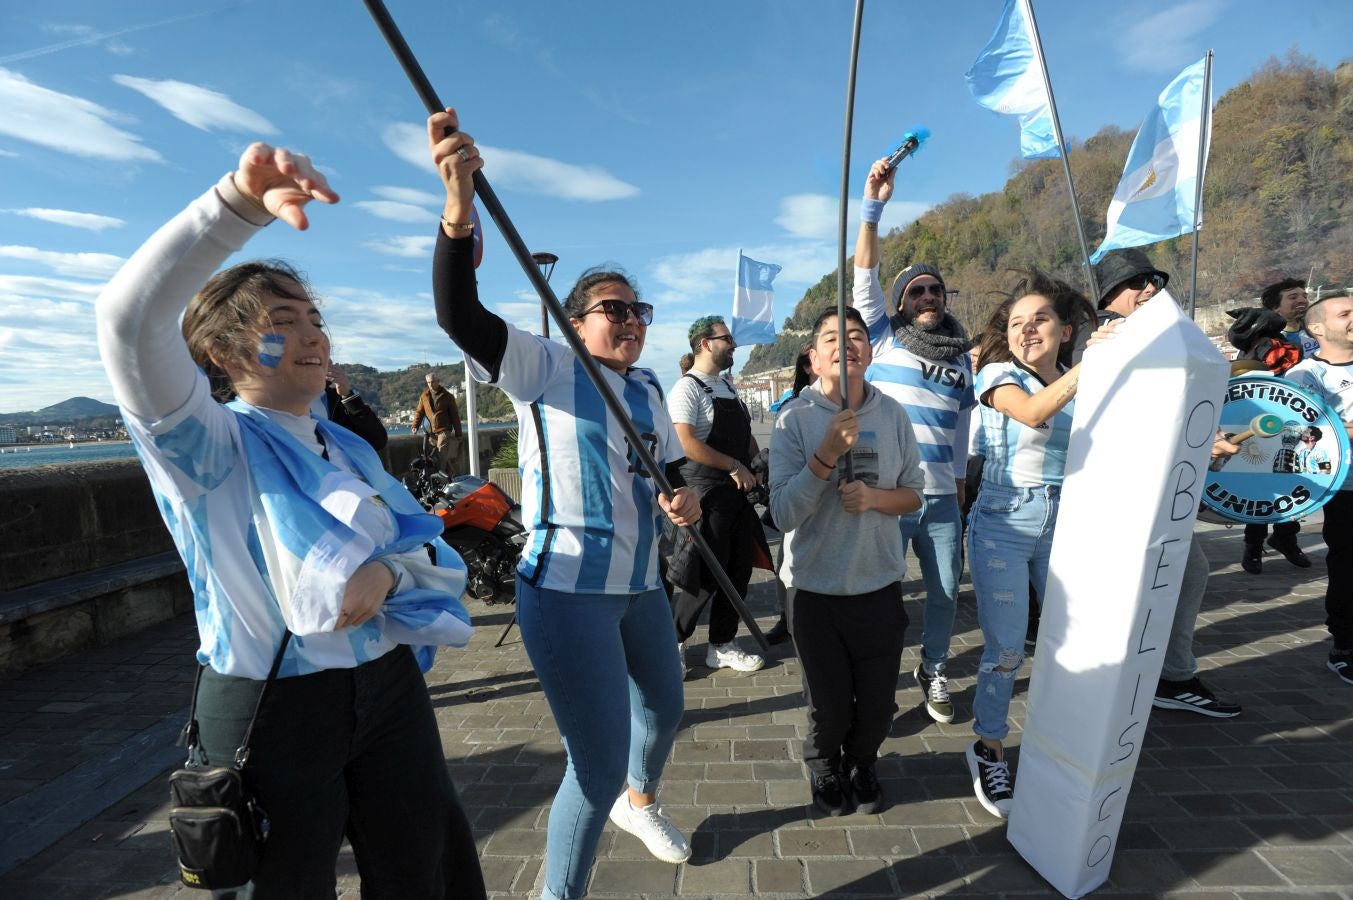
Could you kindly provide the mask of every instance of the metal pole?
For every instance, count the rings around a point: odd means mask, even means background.
[[[1196,175],[1195,202],[1193,219],[1192,244],[1191,281],[1188,312],[1191,320],[1195,317],[1199,247],[1199,229],[1201,217],[1201,206],[1204,181],[1204,172],[1210,127],[1210,93],[1211,71],[1214,52],[1210,50],[1206,53],[1202,94],[1202,108],[1200,120],[1199,151]]]
[[[843,410],[849,409],[847,362],[846,277],[848,213],[848,200],[850,184],[850,163],[853,123],[853,112],[858,56],[861,32],[864,0],[856,0],[849,65],[845,109],[841,187],[839,205],[837,306],[839,370],[841,405]],[[854,480],[852,455],[848,451],[844,456],[846,480]]]
[[[470,361],[467,355],[464,364],[465,409],[466,427],[466,445],[468,458],[469,473],[476,477],[480,476],[479,443],[477,408],[475,385],[470,372]]]
[[[1077,198],[1066,146],[1062,133],[1060,122],[1032,7],[1032,0],[1020,0],[1029,24],[1031,38],[1048,98],[1055,138],[1068,184],[1071,205],[1084,262],[1086,278],[1090,288],[1090,295],[1094,305],[1098,306],[1099,290],[1090,261],[1090,254]]]
[[[477,170],[472,177],[476,195],[497,226],[519,264],[548,309],[562,335],[624,434],[644,473],[651,477],[661,493],[670,499],[673,488],[663,469],[656,461],[630,418],[627,410],[611,390],[597,364],[569,323],[568,317],[482,172]],[[444,107],[381,0],[362,0],[430,114],[444,111]],[[721,590],[734,606],[763,653],[770,655],[770,646],[754,618],[698,528],[687,526],[686,531]]]

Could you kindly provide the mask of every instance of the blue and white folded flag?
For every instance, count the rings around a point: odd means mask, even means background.
[[[733,302],[730,332],[735,342],[741,346],[756,344],[772,344],[777,339],[773,316],[773,280],[783,267],[775,264],[760,262],[747,257],[739,251],[739,262]]]
[[[1183,70],[1158,97],[1158,105],[1145,117],[1129,153],[1121,180],[1113,196],[1106,218],[1106,237],[1090,259],[1095,264],[1110,250],[1151,244],[1194,231],[1196,188],[1205,171],[1199,171],[1200,141],[1210,147],[1210,114],[1204,134],[1204,102],[1210,111],[1212,97],[1203,98],[1206,57]]]
[[[970,90],[979,104],[1000,114],[1019,116],[1021,128],[1021,154],[1024,159],[1059,157],[1050,101],[1044,76],[1044,63],[1036,49],[1024,0],[1006,0],[1001,19],[994,33],[965,76]]]

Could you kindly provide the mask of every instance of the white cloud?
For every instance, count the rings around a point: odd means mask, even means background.
[[[375,251],[383,254],[405,258],[419,258],[426,259],[431,256],[435,243],[435,235],[412,235],[410,236],[393,236],[376,239],[366,242],[365,246]]]
[[[41,26],[41,30],[52,34],[65,36],[82,37],[88,36],[94,34],[95,30],[93,26],[81,24],[59,24],[53,23]]]
[[[111,278],[125,261],[122,257],[109,254],[47,251],[32,247],[13,245],[0,245],[0,258],[17,259],[45,266],[61,275],[90,278]]]
[[[134,49],[127,44],[119,40],[113,39],[108,41],[104,46],[105,51],[117,56],[129,56],[134,54]]]
[[[425,208],[408,203],[386,200],[377,201],[358,201],[353,205],[383,219],[406,223],[436,223],[439,218],[438,214]]]
[[[1126,62],[1132,67],[1151,72],[1173,72],[1189,59],[1201,57],[1205,47],[1196,38],[1222,16],[1226,5],[1225,0],[1189,0],[1177,4],[1130,25],[1122,35],[1115,38],[1115,46],[1123,47]]]
[[[0,157],[9,157],[14,158],[19,156],[19,154],[8,150],[0,149]]]
[[[113,111],[85,99],[44,88],[11,70],[0,68],[0,108],[6,112],[0,118],[0,133],[75,156],[121,161],[143,160],[159,162],[163,160],[158,152],[143,145],[139,136],[120,129],[115,123],[124,117]]]
[[[392,186],[376,186],[371,188],[372,193],[385,199],[403,203],[419,205],[438,206],[442,205],[444,201],[444,196],[427,191],[411,188]]]
[[[72,281],[44,276],[33,276],[0,274],[0,301],[51,300],[55,299],[72,298],[91,304],[104,286],[99,283]],[[21,303],[7,307],[0,302],[0,317],[7,313],[15,315],[17,324],[23,324],[28,308]],[[87,316],[89,310],[85,309],[79,315]]]
[[[799,194],[786,197],[781,200],[780,212],[774,221],[794,237],[836,241],[839,231],[839,199],[828,195],[812,194]],[[931,208],[933,203],[894,200],[887,204],[880,226],[880,233],[884,233],[912,222]],[[848,204],[848,238],[851,253],[859,220],[859,199],[851,199]]]
[[[823,275],[836,267],[835,248],[825,243],[815,242],[772,244],[740,248],[736,246],[713,247],[693,252],[662,257],[653,264],[653,273],[659,282],[671,290],[661,296],[664,302],[708,301],[713,294],[719,303],[730,307],[739,249],[748,257],[783,266],[774,283],[778,294],[785,288],[816,283]]]
[[[123,219],[90,213],[48,208],[5,209],[5,211],[17,215],[41,220],[57,224],[99,232],[111,228],[120,228],[126,223]]]
[[[492,147],[480,144],[478,148],[485,161],[484,173],[496,187],[570,200],[596,202],[634,197],[641,193],[639,188],[617,178],[598,166],[581,166],[519,151]],[[426,171],[433,168],[428,154],[426,132],[422,127],[398,122],[387,127],[382,135],[386,145],[399,157]]]
[[[114,82],[137,91],[163,107],[178,119],[203,131],[227,131],[254,134],[276,134],[279,130],[263,116],[236,103],[224,94],[201,86],[173,80],[154,80],[119,74],[112,77]]]

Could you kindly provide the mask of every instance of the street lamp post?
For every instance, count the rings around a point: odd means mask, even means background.
[[[555,265],[559,259],[557,255],[549,252],[534,252],[532,258],[548,283]],[[547,306],[542,298],[541,308],[542,336],[549,338],[549,316]]]

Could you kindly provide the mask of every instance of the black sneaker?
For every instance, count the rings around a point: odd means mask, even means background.
[[[1220,718],[1229,718],[1239,715],[1243,709],[1239,704],[1219,698],[1196,676],[1186,681],[1168,681],[1162,678],[1158,683],[1153,702],[1155,708],[1187,710],[1211,717]]]
[[[857,813],[874,814],[882,811],[887,806],[882,787],[874,772],[873,766],[858,766],[853,769],[850,786]]]
[[[1302,568],[1310,568],[1312,564],[1306,554],[1302,551],[1294,537],[1280,538],[1276,535],[1271,535],[1267,541],[1268,545],[1283,555],[1292,565]]]
[[[1254,575],[1258,575],[1262,573],[1262,545],[1251,544],[1247,542],[1244,546],[1244,550],[1241,563],[1243,570],[1248,573]]]
[[[845,794],[842,776],[834,772],[828,773],[814,773],[812,777],[812,798],[814,806],[825,815],[834,817],[841,816],[845,811]]]
[[[778,621],[765,635],[767,642],[773,645],[777,645],[787,640],[791,637],[787,624],[785,616],[782,615]]]
[[[1353,650],[1346,650],[1332,649],[1328,658],[1327,667],[1342,679],[1345,683],[1353,684]]]
[[[1008,764],[1004,759],[998,760],[994,751],[978,740],[967,749],[966,756],[973,783],[975,796],[991,814],[1000,818],[1008,818],[1013,800],[1013,793]]]
[[[914,675],[925,696],[924,700],[927,713],[938,723],[951,723],[955,718],[954,708],[947,687],[947,678],[941,671],[933,675],[927,673],[922,662],[914,669]]]

